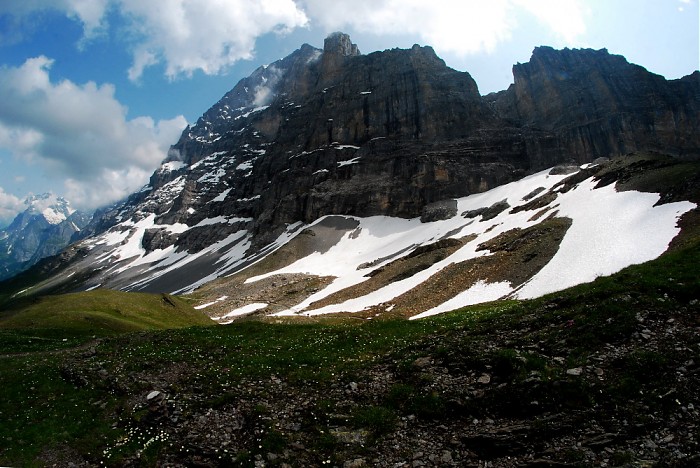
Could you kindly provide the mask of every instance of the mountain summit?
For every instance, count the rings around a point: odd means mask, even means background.
[[[83,232],[85,238],[43,269],[52,276],[36,290],[86,289],[99,286],[135,290],[192,292],[232,299],[217,302],[220,312],[260,310],[281,313],[384,310],[416,315],[440,307],[458,307],[461,298],[532,297],[659,256],[678,232],[676,220],[696,205],[686,180],[678,190],[647,183],[643,188],[662,193],[651,197],[612,192],[613,182],[638,177],[628,165],[604,164],[599,160],[636,152],[637,168],[656,169],[700,156],[700,73],[671,82],[606,51],[536,48],[529,63],[514,65],[514,84],[504,91],[482,97],[470,74],[451,69],[427,46],[362,54],[345,33],[333,33],[319,50],[307,44],[283,59],[258,69],[239,83],[184,132],[148,185],[123,203],[99,214]],[[590,252],[576,273],[565,270],[584,246]],[[635,253],[623,248],[626,242],[646,242]],[[634,206],[635,218],[620,215]],[[278,284],[298,284],[287,291]],[[429,291],[441,291],[431,301]],[[602,223],[619,217],[621,223]]]
[[[39,215],[48,223],[54,225],[61,223],[71,216],[75,211],[63,197],[58,197],[50,193],[33,195],[24,200],[24,204],[28,206],[25,212],[29,217]]]
[[[67,200],[50,193],[29,196],[24,202],[27,207],[23,212],[16,216],[12,223],[6,228],[0,231],[0,279],[8,278],[36,263],[43,258],[57,254],[69,244],[74,234],[78,233],[89,221],[88,215],[77,211],[71,207]]]

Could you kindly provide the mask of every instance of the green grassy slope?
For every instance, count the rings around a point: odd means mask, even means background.
[[[109,336],[136,331],[186,327],[196,325],[214,325],[213,321],[203,314],[195,310],[186,302],[179,298],[164,294],[129,293],[109,290],[96,290],[94,291],[44,297],[15,304],[12,309],[0,311],[0,353],[19,352],[41,349],[70,347],[91,338]]]
[[[355,459],[378,460],[390,467],[416,452],[427,439],[439,454],[448,449],[458,467],[486,459],[510,464],[530,459],[597,467],[604,460],[619,466],[681,465],[698,461],[697,434],[678,418],[695,418],[699,388],[700,338],[698,332],[700,242],[696,239],[654,261],[631,267],[613,276],[532,301],[484,304],[419,321],[391,320],[373,321],[331,318],[304,323],[240,322],[231,325],[142,332],[105,339],[88,349],[0,358],[0,415],[0,464],[32,466],[86,462],[93,464],[147,466],[174,464],[210,466],[253,466],[256,457],[278,456],[271,465],[320,466],[328,460],[338,466]],[[168,394],[167,403],[149,408],[145,396],[154,389]],[[104,316],[119,316],[111,306],[99,309]],[[98,305],[110,295],[101,291],[93,298]],[[362,439],[363,444],[346,442],[350,436]],[[492,420],[488,428],[472,422]]]

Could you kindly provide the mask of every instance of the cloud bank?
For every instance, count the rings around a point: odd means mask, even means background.
[[[198,70],[206,74],[218,74],[237,61],[254,57],[256,39],[271,32],[285,33],[301,27],[319,27],[329,31],[348,29],[375,35],[416,35],[439,52],[461,55],[494,51],[499,44],[510,39],[519,22],[535,22],[565,42],[571,42],[586,32],[583,0],[431,0],[270,0],[25,0],[0,4],[0,12],[19,17],[49,9],[61,12],[82,23],[86,42],[109,26],[110,12],[121,17],[133,59],[127,76],[137,82],[149,67],[164,63],[166,77],[188,76]]]
[[[0,67],[0,147],[52,177],[65,179],[65,196],[78,208],[91,209],[122,198],[142,186],[159,163],[165,158],[169,145],[175,141],[187,123],[181,115],[171,120],[154,121],[149,117],[139,117],[127,121],[127,109],[114,98],[114,86],[108,84],[100,85],[90,82],[80,85],[67,80],[56,83],[51,81],[50,71],[52,60],[44,56],[29,59],[19,67]]]
[[[133,0],[23,0],[19,2],[0,2],[0,15],[5,14],[15,18],[22,18],[48,10],[61,12],[82,24],[85,36],[81,46],[109,26],[110,14],[119,15],[125,29],[123,36],[128,38],[133,60],[127,74],[132,81],[138,81],[147,68],[161,63],[165,63],[165,73],[170,79],[182,75],[187,76],[198,70],[208,74],[217,74],[239,60],[253,58],[256,39],[260,36],[271,32],[284,33],[308,24],[307,16],[293,0],[161,0],[155,1]]]
[[[350,1],[300,0],[313,22],[317,22],[330,30],[351,27],[361,32],[382,35],[399,35],[406,34],[417,35],[439,52],[465,55],[480,52],[493,52],[500,43],[509,40],[519,21],[530,21],[534,20],[563,40],[571,41],[585,32],[584,11],[580,0],[491,0],[487,2],[480,0],[433,0],[429,2],[422,0],[356,0]]]
[[[131,80],[138,80],[146,67],[162,62],[166,63],[165,72],[168,77],[173,78],[181,74],[188,75],[197,69],[208,74],[217,74],[240,59],[252,59],[256,38],[270,32],[284,32],[307,25],[307,17],[292,0],[209,0],[205,1],[183,0],[153,1],[133,0],[120,0],[118,3],[122,13],[133,19],[130,27],[139,39],[134,51],[134,62],[128,73]]]

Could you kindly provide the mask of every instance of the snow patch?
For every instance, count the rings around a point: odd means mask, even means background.
[[[41,212],[46,221],[50,224],[54,225],[59,224],[65,220],[66,218],[65,214],[59,212],[52,208],[46,208]]]
[[[266,303],[252,303],[234,310],[221,317],[216,318],[213,320],[219,320],[221,324],[227,324],[232,322],[230,321],[221,321],[228,318],[240,316],[250,314],[256,311],[266,308],[269,305]]]
[[[435,307],[417,315],[410,317],[409,320],[418,319],[450,311],[471,305],[497,300],[511,293],[513,290],[509,282],[486,283],[480,279],[467,290],[459,294],[453,298]]]
[[[679,202],[654,206],[660,198],[658,194],[631,191],[617,192],[613,184],[595,189],[596,182],[592,179],[587,179],[574,190],[559,195],[557,200],[559,215],[573,220],[556,254],[546,266],[518,290],[514,296],[523,299],[537,297],[583,283],[593,281],[596,277],[612,274],[632,264],[638,264],[658,257],[668,248],[669,242],[681,231],[677,226],[678,217],[696,207],[692,202]]]
[[[361,157],[355,157],[355,158],[348,160],[342,161],[338,161],[338,167],[342,167],[355,164],[358,164]]]
[[[210,201],[210,203],[215,202],[220,202],[224,201],[232,189],[230,188],[229,188],[225,190],[216,197]]]
[[[246,118],[252,114],[255,113],[262,111],[270,107],[267,104],[266,106],[262,106],[256,107],[249,111],[234,118],[236,119],[233,120],[237,120],[242,118]],[[263,96],[261,94],[261,97],[265,97],[265,98],[269,97],[267,95]]]
[[[51,193],[36,195],[28,197],[24,202],[28,207],[26,211],[31,214],[40,214],[49,224],[56,225],[66,220],[68,216],[72,215],[75,211],[64,198],[55,195]]]
[[[212,153],[199,161],[191,165],[189,169],[191,170],[195,169],[201,165],[208,165],[213,163],[215,159],[227,153],[227,151],[219,151],[221,152],[216,152]]]
[[[487,251],[477,251],[477,246],[515,228],[525,229],[540,223],[542,219],[532,221],[533,210],[511,214],[507,209],[492,219],[476,223],[459,216],[429,223],[421,223],[419,219],[408,220],[386,217],[355,218],[359,223],[359,227],[343,236],[339,242],[323,253],[316,252],[285,267],[247,280],[251,282],[274,275],[299,273],[320,276],[332,276],[336,278],[327,286],[296,305],[275,315],[314,315],[345,312],[358,312],[382,304],[390,304],[397,297],[413,289],[449,265],[492,254]],[[472,304],[512,296],[519,298],[535,297],[616,272],[630,264],[651,260],[664,252],[670,241],[679,231],[676,225],[677,218],[694,207],[694,203],[684,202],[655,206],[659,195],[634,192],[616,192],[612,185],[594,190],[595,182],[590,178],[566,193],[560,193],[550,207],[556,205],[560,216],[572,219],[572,223],[552,261],[520,289],[515,292],[510,284],[477,282],[464,292],[419,316],[427,316]],[[365,270],[357,270],[361,264],[372,264],[375,269],[412,252],[417,246],[429,244],[443,238],[461,238],[472,235],[476,237],[448,257],[409,277],[389,284],[366,295],[311,310],[311,304],[326,298],[336,292],[366,281]],[[505,199],[512,206],[522,205],[522,198],[538,187],[548,190],[570,175],[549,175],[547,170],[486,192],[458,199],[458,213],[490,206]]]
[[[171,161],[165,163],[161,165],[159,172],[163,173],[176,171],[182,168],[187,166],[187,164],[181,161]]]
[[[199,222],[196,226],[192,226],[196,228],[210,225],[221,224],[234,224],[240,222],[248,222],[253,220],[253,218],[241,218],[237,217],[229,218],[223,216],[219,216],[214,218],[207,218]]]
[[[219,168],[215,171],[206,173],[197,180],[197,182],[203,182],[215,184],[220,182],[221,178],[226,175],[226,170],[223,168]]]
[[[225,295],[211,302],[207,303],[197,306],[193,307],[195,308],[193,309],[200,310],[204,309],[210,306],[223,301],[227,299],[229,297]]]

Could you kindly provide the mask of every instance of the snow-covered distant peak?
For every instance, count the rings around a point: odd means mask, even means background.
[[[70,205],[68,201],[51,193],[44,193],[46,194],[32,195],[26,199],[25,203],[28,207],[26,211],[30,214],[43,216],[46,221],[50,224],[60,224],[76,211]]]

